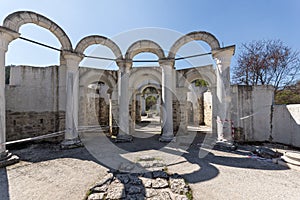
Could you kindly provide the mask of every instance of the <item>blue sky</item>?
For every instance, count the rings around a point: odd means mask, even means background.
[[[80,39],[88,35],[103,35],[110,38],[114,38],[124,32],[139,28],[152,27],[156,27],[173,30],[180,33],[185,34],[192,31],[206,31],[215,35],[223,46],[236,44],[236,56],[239,52],[239,47],[243,43],[261,39],[280,39],[287,45],[291,47],[295,50],[300,50],[300,1],[296,0],[288,0],[284,1],[274,0],[232,0],[228,1],[222,0],[192,0],[188,1],[164,0],[153,0],[149,1],[143,0],[111,0],[107,1],[93,0],[80,1],[62,0],[41,1],[33,0],[1,0],[0,17],[2,22],[7,15],[13,12],[23,10],[28,10],[36,12],[45,16],[60,25],[69,36],[74,47]],[[9,47],[6,58],[6,65],[15,64],[17,65],[22,64],[28,65],[43,66],[51,65],[59,63],[59,53],[57,52],[39,47],[18,39],[12,42]],[[23,25],[20,31],[23,37],[30,38],[59,48],[60,45],[55,37],[48,31],[40,28],[34,25]],[[87,50],[86,54],[93,52]],[[235,64],[235,58],[232,63]]]

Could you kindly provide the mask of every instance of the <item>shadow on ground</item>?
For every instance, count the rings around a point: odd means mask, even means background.
[[[180,163],[174,163],[179,166],[178,173],[186,179],[190,183],[197,183],[209,180],[215,178],[220,173],[218,169],[215,165],[221,165],[236,168],[243,168],[265,170],[286,170],[289,168],[266,162],[259,162],[254,159],[250,159],[246,156],[251,154],[250,152],[245,150],[229,151],[216,147],[213,148],[214,151],[221,152],[221,154],[216,155],[208,150],[200,148],[205,139],[206,133],[204,132],[197,132],[193,140],[181,156],[185,159],[184,163],[196,165],[198,170],[186,173],[181,173]],[[95,158],[85,147],[66,150],[61,150],[58,143],[44,143],[30,144],[29,143],[16,146],[8,146],[9,149],[15,154],[19,156],[21,160],[33,163],[41,162],[61,158],[73,158],[75,159],[92,161],[101,165],[107,168],[112,172],[116,172],[117,171],[100,160]],[[134,138],[133,143],[111,143],[115,146],[128,152],[137,152],[151,150],[160,150],[169,143],[162,143],[158,142],[159,134],[155,134],[151,137],[147,138]],[[10,199],[9,190],[9,179],[7,176],[6,168],[0,168],[0,199],[6,200]],[[173,154],[178,154],[177,150],[172,149],[168,149],[166,153]],[[205,157],[201,158],[199,156],[200,151],[205,152]],[[125,158],[120,156],[120,160]]]

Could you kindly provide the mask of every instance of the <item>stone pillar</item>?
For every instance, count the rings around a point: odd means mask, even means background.
[[[135,123],[136,113],[136,94],[137,92],[133,89],[135,88],[132,88],[128,91],[130,91],[130,95],[132,98],[133,99],[129,98],[130,99],[131,99],[130,105],[131,103],[131,112],[130,110],[131,115],[129,119],[130,124],[130,128],[129,130],[131,135],[134,134],[135,130],[135,125],[136,121]]]
[[[180,120],[179,133],[187,134],[188,117],[187,109],[188,111],[187,102],[187,92],[189,92],[189,89],[186,87],[181,87],[177,88],[177,97],[179,101],[180,109]]]
[[[0,27],[0,167],[4,167],[8,165],[13,164],[19,161],[19,159],[17,156],[13,155],[6,150],[6,122],[5,91],[5,53],[7,52],[9,43],[13,40],[19,37],[19,33],[14,32],[7,30],[2,27]]]
[[[156,110],[157,114],[160,114],[161,98],[161,97],[158,93],[157,97]]]
[[[119,97],[118,95],[119,103],[119,131],[117,137],[117,141],[122,142],[127,142],[132,141],[132,137],[129,132],[129,75],[130,69],[132,65],[132,62],[119,61],[117,63],[119,67],[119,78],[118,76],[119,82]]]
[[[108,89],[107,93],[109,102],[109,124],[108,122],[109,129],[109,135],[113,134],[112,133],[113,127],[112,128],[113,124],[113,120],[112,107],[112,91],[113,93],[112,89]]]
[[[78,54],[69,52],[63,52],[62,55],[66,62],[66,105],[65,136],[65,140],[60,144],[63,149],[73,148],[83,146],[79,138],[78,131],[78,110],[79,106],[78,102],[79,96],[79,63],[84,57]]]
[[[230,105],[231,100],[230,89],[230,67],[231,59],[234,53],[235,46],[231,46],[227,47],[213,51],[213,56],[216,61],[217,67],[216,66],[217,82],[217,92],[216,90],[217,96],[217,124],[218,140],[227,140],[232,141],[231,128]]]
[[[217,123],[218,124],[217,120],[218,112],[217,107],[218,101],[216,92],[217,90],[215,86],[211,86],[213,87],[210,87],[212,98],[212,137],[217,138],[218,138],[217,125],[218,127]]]
[[[174,61],[172,60],[167,60],[163,61],[160,61],[160,65],[162,69],[162,94],[163,120],[162,135],[159,140],[163,142],[168,142],[172,141],[174,137],[173,128],[173,95],[175,86],[174,79],[175,81],[174,72]]]
[[[144,115],[145,115],[146,107],[145,97],[143,94],[141,97],[141,114]]]
[[[136,110],[135,121],[137,122],[141,122],[141,100],[142,96],[141,98],[141,93],[137,93],[136,96]]]

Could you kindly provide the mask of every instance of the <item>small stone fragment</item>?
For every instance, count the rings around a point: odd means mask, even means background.
[[[178,179],[170,178],[170,188],[172,192],[179,194],[185,194],[187,192],[186,187],[186,185],[184,179],[180,178]]]
[[[158,195],[157,191],[154,189],[146,188],[145,192],[145,196],[148,198],[153,197]]]
[[[152,179],[143,177],[140,177],[140,181],[141,180],[144,187],[147,188],[151,188],[152,184]]]
[[[125,196],[125,188],[123,184],[118,181],[120,180],[116,180],[112,182],[110,186],[109,186],[107,191],[107,195],[106,199],[112,199],[110,200],[117,199],[125,198],[126,194]]]
[[[106,193],[93,193],[89,195],[87,200],[100,200],[104,199],[104,194]]]
[[[168,183],[167,180],[160,178],[158,178],[152,181],[152,187],[155,188],[164,188],[168,187]]]

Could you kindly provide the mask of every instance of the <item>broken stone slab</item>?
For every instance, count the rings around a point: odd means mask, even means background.
[[[147,188],[151,188],[152,186],[152,179],[150,178],[140,177],[140,181],[141,180],[144,187]]]
[[[88,200],[100,200],[104,199],[104,197],[105,193],[93,193],[89,195],[87,199]]]
[[[146,188],[145,192],[145,196],[148,198],[153,197],[158,195],[157,191],[154,189],[150,188]]]
[[[260,157],[269,159],[281,157],[283,154],[279,152],[275,151],[273,151],[273,150],[266,147],[258,147],[254,149],[253,152],[255,154]]]
[[[159,193],[159,199],[164,200],[172,200],[170,193],[167,191],[161,191],[163,192]]]
[[[96,182],[95,186],[90,189],[92,189],[96,187],[100,187],[106,184],[110,184],[114,177],[113,173],[109,173],[103,177],[100,181]]]
[[[107,193],[106,199],[117,200],[117,199],[121,199],[126,197],[125,190],[125,186],[118,180],[114,180],[108,188]]]
[[[156,188],[154,189],[161,188],[165,188],[169,186],[168,181],[165,179],[160,178],[156,178],[156,179],[152,181],[152,188]]]
[[[287,157],[292,160],[298,163],[299,163],[300,166],[300,152],[287,151],[289,152],[285,152],[284,156]]]
[[[178,179],[170,178],[170,188],[173,193],[182,194],[186,194],[188,191],[187,185],[186,184],[184,180],[185,179],[180,178]]]
[[[19,157],[15,155],[14,155],[6,150],[7,151],[2,152],[0,155],[0,168],[5,167],[11,165],[12,165],[19,162]]]

